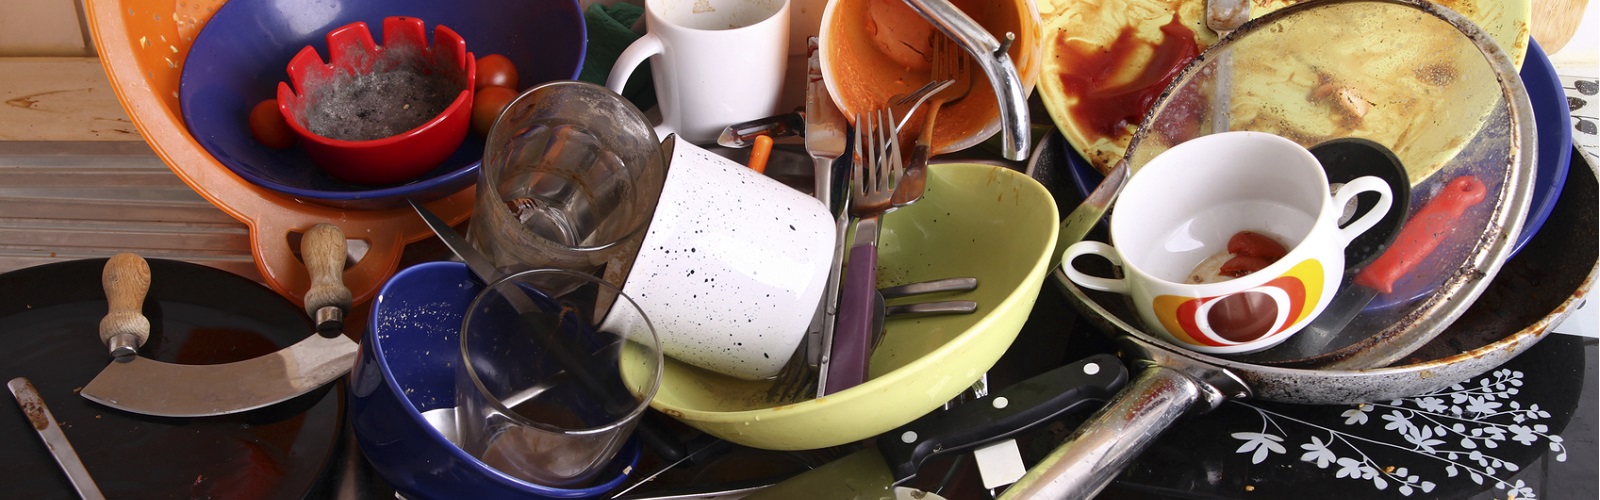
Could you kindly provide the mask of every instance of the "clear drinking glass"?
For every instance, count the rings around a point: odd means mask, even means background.
[[[625,259],[651,217],[665,177],[666,163],[655,131],[635,106],[604,87],[579,81],[557,81],[531,88],[508,105],[488,134],[468,238],[503,273],[544,267],[590,272],[621,256]]]
[[[626,441],[658,388],[663,359],[654,329],[647,321],[631,323],[624,332],[600,328],[599,321],[611,308],[622,307],[644,314],[621,290],[593,276],[564,270],[542,269],[513,274],[490,285],[474,299],[465,316],[461,333],[463,361],[457,368],[457,423],[461,448],[498,470],[536,484],[560,487],[582,486],[607,464]]]

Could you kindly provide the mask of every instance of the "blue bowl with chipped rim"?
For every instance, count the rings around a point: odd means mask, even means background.
[[[589,486],[578,488],[557,488],[524,481],[495,469],[457,447],[446,434],[452,433],[456,366],[461,361],[459,333],[466,310],[483,287],[461,262],[428,262],[400,271],[383,286],[372,306],[369,321],[349,383],[348,413],[358,446],[379,475],[406,498],[595,498],[620,486],[635,468],[641,452],[636,439],[630,440]]]

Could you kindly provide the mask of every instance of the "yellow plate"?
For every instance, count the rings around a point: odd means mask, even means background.
[[[1178,71],[1198,53],[1218,41],[1218,35],[1204,26],[1205,0],[1039,0],[1039,11],[1046,26],[1043,43],[1044,61],[1037,87],[1049,115],[1072,146],[1103,173],[1122,158],[1146,111]],[[1528,43],[1531,0],[1446,0],[1434,2],[1464,14],[1491,35],[1520,67]],[[1252,19],[1297,2],[1293,0],[1249,0]],[[1316,90],[1311,78],[1290,81],[1308,96]],[[1330,43],[1327,39],[1306,36],[1305,44]],[[1404,125],[1376,124],[1391,128]]]

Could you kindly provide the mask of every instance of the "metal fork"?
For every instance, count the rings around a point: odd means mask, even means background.
[[[857,218],[855,241],[849,251],[849,263],[845,273],[837,325],[832,338],[823,340],[824,359],[815,374],[806,359],[809,347],[800,347],[781,370],[767,396],[770,401],[794,401],[809,393],[819,396],[859,384],[865,379],[866,359],[870,351],[872,315],[876,291],[876,247],[879,230],[878,217],[892,208],[890,199],[904,167],[891,110],[880,109],[866,115],[857,115],[855,128],[849,203],[851,215]]]
[[[894,114],[885,108],[856,119],[857,131],[854,139],[856,152],[851,181],[851,213],[858,219],[845,273],[837,326],[830,344],[828,371],[821,395],[842,391],[865,381],[872,337],[871,331],[877,266],[877,248],[881,216],[893,208],[891,198],[904,172],[898,136],[894,129]]]
[[[977,288],[978,280],[974,277],[954,277],[893,286],[876,290],[874,307],[878,309],[874,314],[873,345],[877,344],[882,335],[882,322],[889,316],[924,314],[966,314],[974,312],[977,306],[977,302],[966,300],[938,301],[886,306],[880,301],[913,296],[942,293],[971,291]],[[817,384],[816,366],[809,364],[806,356],[809,352],[809,346],[802,344],[779,373],[767,394],[768,401],[776,403],[797,401],[814,392]]]
[[[898,94],[889,98],[890,105],[889,109],[892,114],[899,117],[894,124],[894,128],[897,133],[906,125],[919,107],[930,98],[954,83],[950,80],[941,80],[935,79],[914,91],[908,94]]]
[[[767,401],[775,403],[797,401],[814,392],[817,379],[816,367],[809,362],[810,354],[813,347],[810,342],[802,341],[792,356],[780,370],[767,394]]]
[[[897,208],[920,200],[926,184],[926,170],[931,154],[931,145],[936,117],[943,105],[958,101],[969,93],[972,80],[971,62],[966,53],[952,38],[937,35],[933,44],[931,78],[933,82],[951,81],[950,84],[929,98],[922,128],[911,153],[911,162],[906,168],[905,176],[893,196],[892,204]]]

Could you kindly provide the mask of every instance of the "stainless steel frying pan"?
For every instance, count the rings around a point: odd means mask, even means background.
[[[1509,243],[1519,231],[1532,174],[1531,109],[1508,57],[1483,34],[1456,14],[1421,0],[1332,1],[1302,4],[1258,18],[1200,56],[1200,60],[1178,76],[1139,132],[1147,150],[1137,137],[1129,152],[1131,175],[1137,175],[1137,166],[1164,148],[1207,131],[1150,126],[1163,123],[1162,112],[1177,113],[1212,94],[1204,62],[1251,32],[1283,33],[1291,16],[1313,16],[1318,9],[1372,6],[1377,9],[1404,8],[1417,14],[1406,19],[1419,23],[1442,21],[1459,30],[1497,77],[1498,92],[1478,123],[1445,123],[1432,131],[1453,134],[1459,144],[1438,141],[1437,150],[1411,156],[1446,158],[1415,179],[1417,194],[1466,172],[1485,178],[1499,196],[1480,213],[1463,218],[1459,247],[1443,248],[1415,279],[1437,279],[1436,292],[1368,315],[1351,326],[1371,329],[1379,339],[1350,349],[1356,358],[1369,359],[1368,353],[1391,360],[1355,368],[1340,367],[1337,360],[1316,368],[1270,367],[1195,353],[1143,332],[1121,297],[1083,291],[1057,270],[1056,278],[1075,307],[1116,341],[1139,373],[1117,399],[1090,418],[1074,435],[1004,494],[1014,498],[1087,498],[1100,490],[1167,427],[1185,415],[1206,412],[1229,398],[1254,398],[1303,404],[1344,404],[1391,399],[1442,388],[1487,371],[1530,348],[1575,308],[1596,276],[1596,186],[1593,170],[1576,169],[1561,200],[1562,219],[1554,226],[1547,225],[1516,260],[1504,265]],[[1294,116],[1278,116],[1282,121],[1241,120],[1240,95],[1262,90],[1233,88],[1233,128],[1273,131],[1286,136]],[[1031,174],[1058,193],[1071,187],[1060,185],[1065,162],[1038,160]],[[1245,52],[1232,53],[1235,86],[1241,79],[1240,64],[1251,59]],[[1089,198],[1103,201],[1120,187],[1108,184]],[[1500,141],[1504,156],[1487,155],[1484,144]],[[1099,217],[1068,217],[1068,223],[1092,225]],[[1394,28],[1345,23],[1352,30]],[[1393,150],[1398,139],[1375,134]],[[1312,144],[1331,137],[1292,137]],[[1337,45],[1341,40],[1322,40],[1325,45]],[[1404,341],[1384,342],[1391,335]]]

